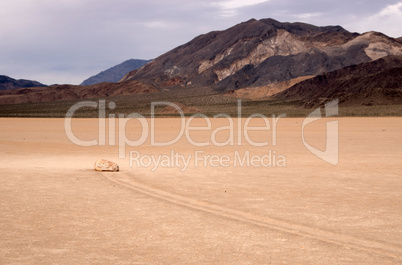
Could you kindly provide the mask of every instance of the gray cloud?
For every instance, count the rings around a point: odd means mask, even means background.
[[[159,0],[136,1],[128,0],[18,0],[16,1],[1,1],[0,6],[0,74],[5,74],[15,78],[30,78],[49,84],[54,83],[69,83],[78,84],[87,77],[130,58],[151,59],[177,46],[185,43],[198,35],[214,30],[222,30],[251,18],[272,18],[282,21],[300,21],[321,25],[340,25],[351,31],[362,32],[372,30],[381,31],[394,37],[402,36],[402,31],[399,26],[402,22],[402,1],[323,1],[309,0],[305,1],[285,0],[251,0],[247,2],[235,0],[202,0],[198,1],[180,0],[165,1]]]

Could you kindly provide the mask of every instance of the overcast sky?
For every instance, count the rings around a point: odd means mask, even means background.
[[[349,31],[362,33],[371,30],[380,31],[392,37],[402,37],[402,0],[391,1],[385,0],[363,0],[359,1],[347,0],[184,0],[12,0],[1,0],[0,5],[0,75],[6,75],[18,79],[32,79],[47,84],[61,83],[78,84],[88,77],[131,58],[140,59],[152,59],[188,41],[201,34],[214,30],[222,30],[249,19],[273,18],[283,22],[304,22],[322,26],[327,25],[340,25]]]

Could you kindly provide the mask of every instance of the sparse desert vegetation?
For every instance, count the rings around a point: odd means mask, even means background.
[[[106,102],[113,102],[117,105],[114,110],[107,109],[108,113],[121,114],[129,114],[135,112],[148,117],[151,113],[151,102],[157,102],[161,101],[175,103],[179,103],[185,106],[197,108],[202,113],[206,115],[211,116],[221,113],[225,113],[234,117],[238,116],[237,108],[238,100],[234,97],[229,97],[212,89],[206,89],[194,91],[186,89],[178,89],[167,92],[163,92],[155,94],[129,95],[105,98]],[[78,102],[87,101],[99,102],[99,98],[88,99],[83,100],[69,100],[49,102],[29,103],[20,104],[0,105],[0,117],[64,117],[70,107]],[[241,99],[242,112],[241,116],[245,117],[256,113],[260,113],[267,116],[285,114],[289,117],[305,117],[315,109],[303,107],[302,102],[296,100],[287,102],[282,100],[259,100]],[[368,116],[402,116],[402,104],[395,105],[353,106],[339,106],[339,116]],[[99,117],[99,112],[97,108],[80,108],[75,114],[75,117]],[[179,116],[179,113],[159,113],[165,107],[161,106],[156,108],[156,116]],[[191,115],[195,113],[186,111],[185,115]]]

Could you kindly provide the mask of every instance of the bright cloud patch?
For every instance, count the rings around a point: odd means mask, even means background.
[[[235,9],[240,8],[246,6],[250,6],[258,4],[269,1],[267,0],[250,0],[246,1],[242,0],[231,0],[227,1],[224,1],[216,4],[218,5],[225,9]]]
[[[270,1],[271,0],[250,0],[246,1],[242,0],[228,0],[226,1],[218,2],[214,2],[213,5],[216,6],[220,7],[222,10],[222,16],[233,16],[237,14],[237,13],[236,9],[243,8],[241,7],[251,6],[259,4]]]
[[[386,6],[386,7],[376,14],[371,16],[366,19],[360,19],[357,23],[353,23],[353,25],[350,25],[350,28],[359,32],[364,32],[372,30],[382,32],[386,34],[391,37],[402,37],[402,28],[399,26],[402,25],[402,2],[400,2],[395,4]]]
[[[394,16],[395,15],[400,16],[402,13],[402,2],[399,2],[399,3],[392,5],[390,5],[383,9],[377,16],[384,17],[386,17],[390,15]]]
[[[325,13],[317,12],[315,13],[304,13],[295,15],[295,17],[299,18],[300,19],[305,19],[303,20],[319,17],[321,16]]]

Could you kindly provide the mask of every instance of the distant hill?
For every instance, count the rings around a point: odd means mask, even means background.
[[[189,42],[174,49],[160,56],[145,66],[126,75],[122,80],[139,80],[156,86],[160,88],[173,87],[199,87],[212,86],[221,90],[231,90],[240,88],[264,86],[289,80],[302,76],[310,76],[340,69],[347,66],[368,62],[389,55],[402,55],[402,43],[381,33],[369,32],[362,34],[352,33],[339,26],[329,26],[321,27],[299,22],[294,23],[280,22],[273,19],[264,19],[258,20],[252,19],[222,31],[214,31],[198,36]]]
[[[389,56],[370,62],[351,66],[331,72],[322,74],[310,79],[300,82],[284,91],[276,94],[272,98],[285,101],[297,100],[301,100],[304,107],[316,107],[335,99],[339,100],[340,105],[364,105],[368,106],[375,105],[402,104],[402,56]]]
[[[118,82],[123,76],[129,72],[139,68],[152,60],[150,60],[131,59],[126,61],[122,63],[112,67],[93,76],[85,80],[80,84],[82,85],[91,85],[104,82]]]
[[[46,87],[38,87],[24,88],[0,91],[0,104],[8,104],[31,103],[57,101],[80,99],[86,99],[103,98],[115,96],[134,94],[146,94],[159,92],[159,90],[152,86],[135,80],[117,83],[101,83],[87,86],[69,85],[53,85]]]
[[[36,81],[21,79],[17,80],[10,77],[4,75],[0,75],[0,90],[16,89],[20,88],[35,87],[44,87],[47,86],[43,84]]]

